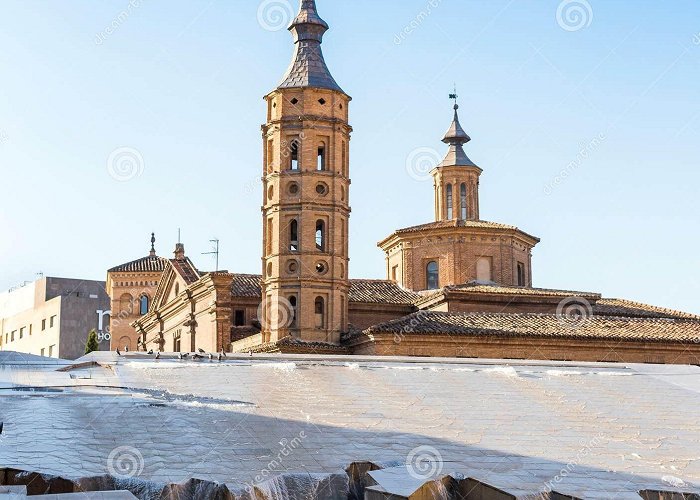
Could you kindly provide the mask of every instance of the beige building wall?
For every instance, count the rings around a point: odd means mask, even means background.
[[[13,351],[57,358],[59,358],[61,297],[57,297],[32,308],[18,313],[8,318],[2,319],[2,344],[0,350]]]

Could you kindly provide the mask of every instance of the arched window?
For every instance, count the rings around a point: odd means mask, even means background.
[[[325,308],[324,299],[321,297],[317,297],[315,300],[315,321],[317,329],[321,329],[325,328]]]
[[[467,220],[467,190],[466,183],[462,183],[460,187],[460,200],[461,220]]]
[[[299,155],[300,145],[298,139],[293,139],[290,144],[290,164],[289,166],[290,170],[296,171],[299,170],[299,166],[300,160]]]
[[[292,311],[292,315],[290,327],[296,327],[297,325],[297,296],[293,295],[289,297],[289,301]]]
[[[426,288],[430,290],[437,289],[439,288],[439,267],[437,261],[432,261],[427,264],[426,269]]]
[[[316,234],[315,232],[316,246],[317,250],[324,252],[326,251],[325,230],[325,224],[323,220],[317,220],[316,225]]]
[[[325,143],[321,142],[318,148],[317,161],[317,171],[326,171],[326,148]]]
[[[453,219],[453,190],[451,184],[447,184],[446,189],[446,195],[447,217],[448,221]]]
[[[127,293],[123,293],[120,298],[120,312],[124,312],[127,314],[132,314],[133,310],[133,297]]]
[[[290,251],[295,252],[299,250],[298,231],[298,221],[295,219],[290,222]]]
[[[140,297],[139,304],[139,314],[143,316],[144,315],[148,313],[149,307],[149,299],[147,295],[143,295]]]

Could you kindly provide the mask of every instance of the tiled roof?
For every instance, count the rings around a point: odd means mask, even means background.
[[[350,281],[349,302],[356,302],[374,303],[389,304],[413,304],[420,296],[419,294],[402,288],[392,281],[383,280],[355,279]]]
[[[539,242],[539,238],[535,237],[524,232],[515,226],[486,221],[458,220],[447,220],[443,221],[438,221],[400,229],[396,230],[393,234],[407,234],[429,230],[437,229],[458,228],[489,229],[496,229],[518,231],[534,239]]]
[[[147,256],[109,269],[108,272],[160,272],[164,271],[166,263],[169,261],[164,258],[156,256]]]
[[[460,291],[478,294],[520,295],[533,296],[550,296],[566,298],[570,297],[585,298],[595,300],[600,299],[600,294],[588,292],[552,289],[510,286],[494,285],[483,284],[474,282],[465,284],[455,285],[448,286],[438,290],[432,290],[419,292],[424,297],[428,297],[446,292],[455,291]]]
[[[175,270],[183,279],[188,286],[196,281],[201,277],[199,272],[189,258],[185,258],[183,259],[172,259],[170,260]]]
[[[370,327],[365,333],[390,333],[406,335],[438,334],[459,335],[575,339],[658,342],[700,343],[700,321],[680,319],[648,318],[631,318],[594,316],[575,324],[570,324],[554,315],[542,314],[445,313],[422,311],[402,318]]]
[[[675,319],[691,319],[700,320],[700,316],[693,314],[659,307],[631,301],[622,299],[608,298],[604,298],[596,302],[593,308],[594,315],[611,316],[640,317],[670,318]]]
[[[261,283],[261,275],[239,274],[233,274],[232,284],[231,285],[232,295],[235,297],[256,297],[260,298],[262,294]]]

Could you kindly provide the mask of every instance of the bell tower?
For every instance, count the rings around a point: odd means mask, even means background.
[[[463,145],[472,140],[463,129],[459,121],[458,113],[457,94],[451,94],[451,98],[455,100],[454,109],[454,117],[450,127],[442,141],[450,146],[444,161],[431,172],[434,178],[435,200],[435,221],[459,220],[479,221],[479,180],[482,170],[464,152]]]
[[[289,336],[303,341],[339,343],[341,333],[347,331],[348,317],[348,223],[350,214],[349,197],[349,143],[352,130],[348,122],[348,107],[351,99],[336,83],[324,61],[321,46],[323,35],[330,28],[318,14],[315,0],[302,0],[299,13],[289,28],[294,38],[295,50],[291,65],[279,86],[265,97],[267,105],[267,122],[262,127],[264,157],[263,174],[263,271],[261,317],[263,342],[275,342]]]

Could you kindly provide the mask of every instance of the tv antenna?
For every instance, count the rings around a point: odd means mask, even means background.
[[[220,271],[219,270],[219,239],[211,239],[210,242],[214,244],[212,251],[202,253],[202,255],[215,255],[216,268],[216,272]]]

